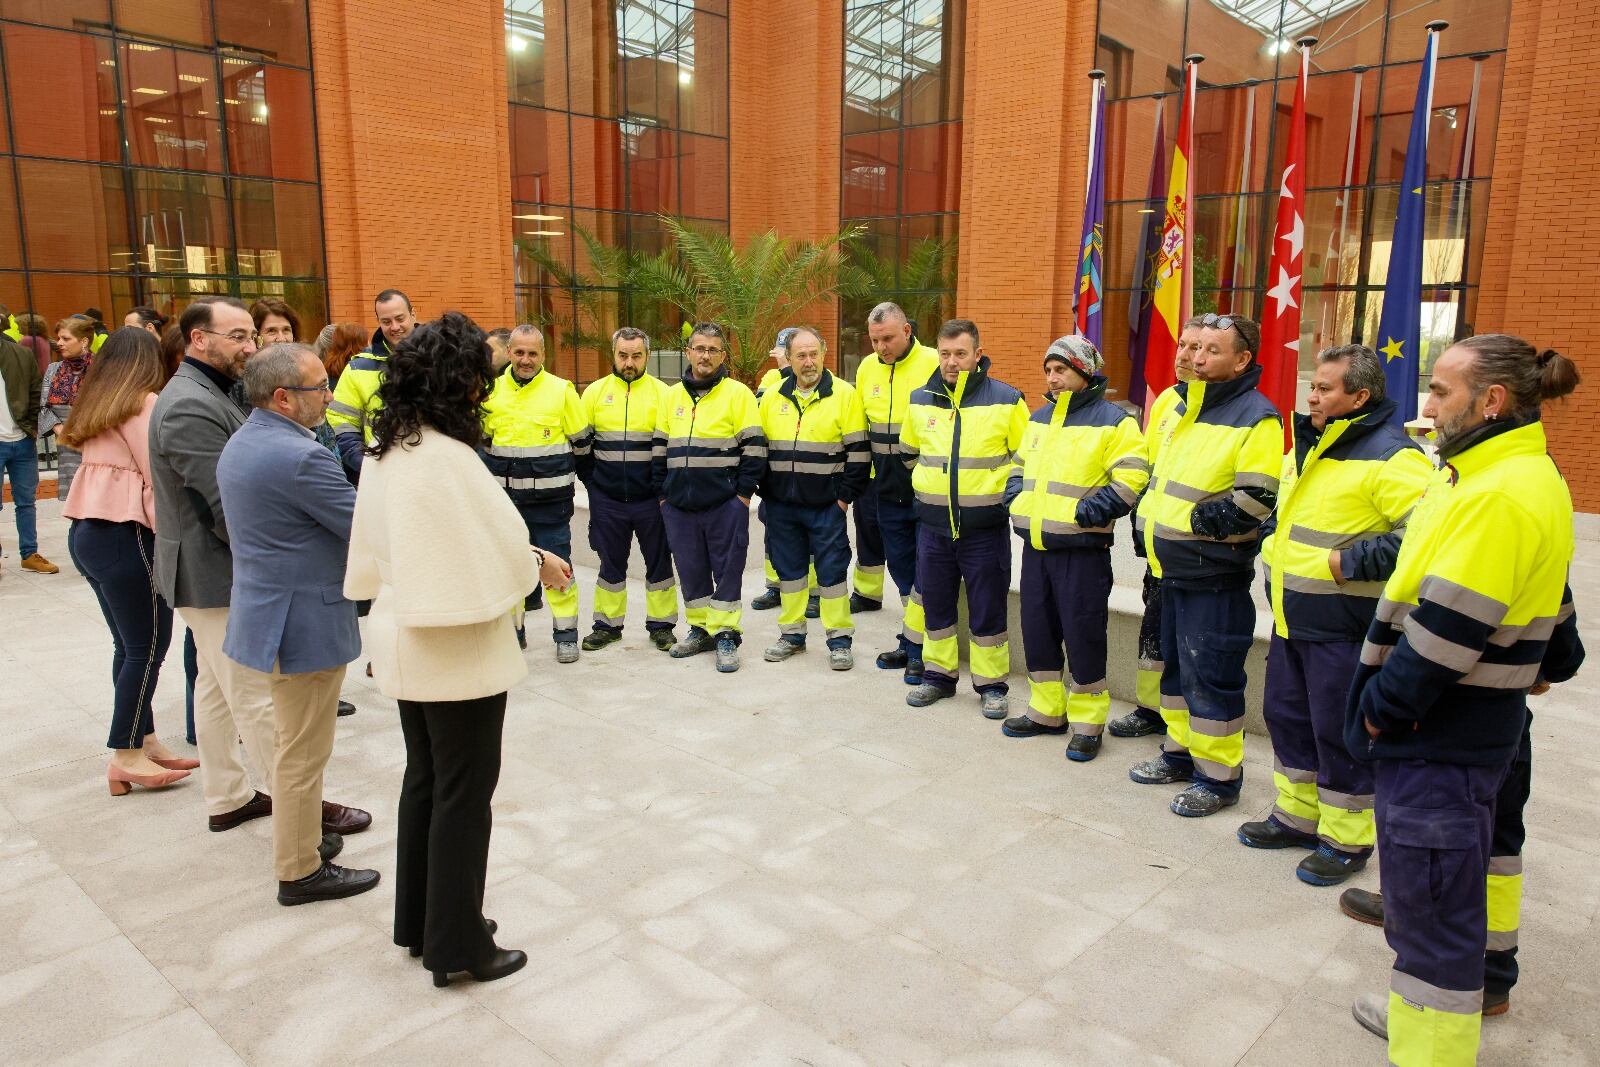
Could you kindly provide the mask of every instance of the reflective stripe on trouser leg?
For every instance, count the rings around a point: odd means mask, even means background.
[[[1318,835],[1323,843],[1344,854],[1365,856],[1371,853],[1376,837],[1373,811],[1374,789],[1371,765],[1353,758],[1344,737],[1344,719],[1348,694],[1360,660],[1361,641],[1312,642],[1289,639],[1287,645],[1301,664],[1305,698],[1309,708],[1309,725],[1314,738],[1318,807]]]
[[[886,567],[881,564],[874,566],[865,566],[858,563],[853,567],[851,583],[855,593],[865,598],[881,602],[884,596],[885,574]]]
[[[868,495],[874,498],[879,530],[889,573],[903,603],[902,625],[898,643],[909,654],[920,655],[915,646],[920,646],[924,627],[920,596],[915,592],[918,526],[913,505],[896,503],[878,498],[876,490],[869,490]],[[910,604],[909,600],[915,600],[915,608]]]
[[[920,645],[923,641],[926,628],[926,619],[924,606],[920,590],[914,587],[904,600],[900,638],[912,645]]]
[[[846,580],[850,567],[851,551],[845,512],[835,506],[827,506],[809,515],[810,551],[814,562],[812,574],[817,584],[816,592],[820,599],[819,612],[829,649],[848,648],[852,645],[854,629],[850,607],[850,589]]]
[[[1224,796],[1237,796],[1243,780],[1245,661],[1251,646],[1255,611],[1249,588],[1243,586],[1218,590],[1163,589],[1163,616],[1172,607],[1174,631],[1178,647],[1179,682],[1188,710],[1188,752],[1193,762],[1195,781]]]
[[[1064,677],[1066,665],[1061,626],[1061,613],[1056,602],[1056,590],[1050,581],[1046,565],[1048,553],[1024,545],[1022,552],[1019,614],[1025,658],[1029,680],[1029,700],[1026,716],[1039,724],[1052,727],[1060,725],[1066,718],[1068,701]]]
[[[806,607],[809,599],[804,578],[786,582],[779,580],[780,604],[778,623],[780,633],[787,637],[797,637],[803,642],[807,633]]]
[[[619,632],[623,629],[627,605],[626,587],[624,582],[609,582],[601,578],[596,583],[593,601],[593,622],[596,627]]]
[[[780,579],[770,557],[764,560],[764,577],[767,588],[772,589],[778,588],[780,584]]]
[[[1064,721],[1067,713],[1067,693],[1060,671],[1035,671],[1029,670],[1029,698],[1026,714],[1028,719],[1046,726],[1058,726]]]
[[[1390,1062],[1405,1067],[1416,1065],[1466,1067],[1476,1062],[1484,983],[1487,906],[1485,891],[1495,797],[1508,766],[1467,766],[1416,760],[1379,760],[1375,766],[1379,863],[1386,918],[1384,935],[1397,956],[1391,973],[1388,1024]]]
[[[821,587],[820,591],[820,617],[826,636],[832,643],[830,647],[846,647],[854,633],[853,619],[850,606],[850,589],[843,582],[833,586]]]
[[[530,533],[530,542],[542,550],[550,552],[570,563],[572,557],[570,519],[553,522],[541,521],[537,506],[518,505]],[[577,623],[579,608],[579,596],[575,580],[567,589],[560,591],[547,587],[543,590],[545,602],[551,613],[553,637],[556,642],[576,641],[577,637]]]
[[[558,634],[575,634],[579,608],[579,595],[577,582],[574,580],[565,590],[550,588],[545,589],[546,600],[552,616],[552,630]]]
[[[1525,727],[1521,750],[1513,761],[1496,797],[1487,881],[1487,917],[1488,937],[1485,958],[1485,990],[1496,994],[1509,993],[1518,979],[1517,945],[1523,877],[1522,851],[1525,841],[1524,811],[1531,787],[1531,739]]]
[[[655,582],[647,585],[646,599],[647,629],[671,629],[676,625],[678,618],[678,597],[675,583],[669,578],[658,586]]]
[[[1317,751],[1302,662],[1296,646],[1275,633],[1270,640],[1264,689],[1264,718],[1273,747],[1276,802],[1269,818],[1284,827],[1308,835],[1318,833]]]
[[[780,633],[787,638],[804,641],[807,633],[808,569],[811,552],[809,538],[799,509],[776,501],[766,503],[764,514],[769,565],[780,594],[780,605],[778,621]]]
[[[704,597],[685,602],[685,615],[686,621],[690,627],[709,631],[708,620],[708,614],[711,602],[710,597]]]
[[[1162,609],[1160,617],[1163,669],[1159,685],[1159,710],[1167,731],[1161,745],[1162,754],[1168,762],[1182,770],[1189,770],[1193,764],[1188,752],[1189,736],[1189,717],[1188,706],[1182,692],[1176,629],[1176,613],[1168,602],[1176,593],[1170,587],[1161,586]]]
[[[958,599],[960,592],[961,574],[957,564],[954,542],[945,534],[923,523],[918,529],[917,584],[925,614],[925,630],[923,644],[924,678],[927,683],[946,689],[953,689],[959,674],[959,651],[957,633]]]
[[[686,620],[691,628],[706,629],[707,616],[714,584],[706,538],[696,513],[684,511],[667,502],[660,506],[666,537],[682,591]]]
[[[1160,582],[1147,567],[1142,585],[1143,614],[1141,620],[1138,642],[1138,659],[1135,694],[1138,707],[1154,711],[1160,707],[1160,681],[1163,668],[1161,641],[1161,607]]]
[[[964,534],[954,542],[955,554],[964,586],[970,631],[969,666],[973,687],[979,692],[1007,692],[1011,661],[1008,637],[1008,600],[1011,571],[1010,553],[1012,534],[1006,527]]]
[[[1110,695],[1105,680],[1085,686],[1074,683],[1068,697],[1068,719],[1075,733],[1097,736],[1102,733],[1110,711]]]

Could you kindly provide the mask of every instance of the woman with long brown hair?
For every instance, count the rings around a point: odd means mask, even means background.
[[[339,323],[326,326],[317,339],[315,348],[329,376],[331,387],[336,384],[351,359],[365,351],[368,344],[368,336],[359,324]]]
[[[156,591],[154,579],[154,500],[150,480],[148,429],[156,394],[168,378],[159,343],[151,333],[139,327],[122,327],[107,339],[82,383],[71,412],[59,434],[64,445],[82,452],[82,462],[63,511],[72,522],[68,542],[70,556],[93,590],[112,635],[115,695],[108,746],[113,751],[106,778],[112,796],[126,795],[134,783],[149,788],[165,787],[187,776],[199,763],[173,755],[154,735],[152,703],[159,672],[171,638],[173,612]]]
[[[94,320],[82,315],[73,315],[58,321],[55,327],[58,360],[47,368],[44,376],[38,429],[39,437],[43,439],[67,421],[89,368],[96,333]],[[57,433],[57,500],[66,500],[80,460],[79,452],[62,442]]]

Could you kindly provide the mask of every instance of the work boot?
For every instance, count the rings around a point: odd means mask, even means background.
[[[924,676],[924,661],[918,658],[907,658],[903,678],[904,683],[911,686],[922,685]]]
[[[1074,733],[1071,737],[1065,754],[1067,759],[1076,762],[1085,762],[1092,761],[1099,752],[1102,742],[1102,736]]]
[[[1284,826],[1272,818],[1264,820],[1242,824],[1236,833],[1240,843],[1248,847],[1263,849],[1280,849],[1296,847],[1315,849],[1319,843],[1317,837]]]
[[[740,665],[738,645],[732,636],[725,634],[718,637],[716,641],[716,670],[721,673],[732,673],[737,671]]]
[[[586,652],[597,651],[621,639],[621,632],[597,626],[581,641],[581,649]]]
[[[1006,718],[1008,713],[1008,693],[999,691],[990,691],[981,694],[981,712],[987,718],[993,720],[1002,720]]]
[[[820,618],[820,597],[816,594],[812,594],[808,599],[805,611],[805,618],[810,619],[816,619]]]
[[[908,705],[914,707],[927,707],[939,701],[953,697],[955,693],[953,688],[948,689],[931,683],[922,683],[917,685],[908,692],[906,699]]]
[[[1131,713],[1108,722],[1108,729],[1111,734],[1120,738],[1130,738],[1165,732],[1165,724],[1157,711],[1137,706]]]
[[[558,663],[566,664],[577,662],[579,658],[579,647],[577,641],[558,641],[555,645]]]
[[[852,650],[846,646],[842,648],[834,648],[829,650],[829,668],[836,671],[847,671],[852,669],[854,664]]]
[[[876,661],[877,668],[887,670],[900,670],[906,668],[908,661],[908,653],[903,649],[897,648],[877,654]]]
[[[806,651],[806,644],[802,641],[795,641],[781,638],[765,650],[763,655],[764,661],[776,663],[784,661]]]
[[[1237,804],[1238,796],[1226,797],[1201,784],[1196,783],[1173,797],[1170,807],[1175,814],[1185,817],[1203,817],[1211,815],[1225,807]]]
[[[1025,715],[1005,719],[1000,728],[1005,736],[1020,738],[1047,735],[1058,735],[1070,731],[1070,725],[1064,721],[1054,726],[1041,724]]]
[[[20,565],[22,569],[43,574],[59,574],[60,568],[35,551],[23,559]]]
[[[878,611],[882,609],[882,601],[870,598],[853,591],[850,598],[850,609],[853,614]]]
[[[1132,780],[1140,784],[1168,784],[1192,780],[1192,773],[1168,762],[1163,754],[1158,754],[1155,758],[1140,763],[1129,769],[1129,775]]]
[[[712,650],[716,647],[716,642],[707,631],[699,627],[691,627],[685,638],[674,645],[669,652],[673,658],[688,658]]]
[[[343,700],[338,700],[336,717],[346,717],[354,715],[357,709],[353,703]]]
[[[671,652],[676,642],[674,632],[668,629],[649,630],[650,641],[656,649]]]
[[[1365,868],[1368,860],[1367,855],[1356,855],[1342,852],[1323,842],[1311,855],[1304,858],[1297,867],[1296,876],[1302,881],[1315,886],[1331,886],[1339,884]]]
[[[1485,990],[1483,1001],[1482,1015],[1486,1017],[1502,1015],[1509,1011],[1509,991],[1493,991]]]
[[[1375,994],[1369,993],[1358,996],[1352,1006],[1353,1017],[1364,1029],[1387,1042],[1387,1012],[1389,999],[1387,994]]]
[[[751,601],[751,608],[758,611],[771,610],[778,608],[781,602],[781,597],[778,588],[769,586],[760,594]]]
[[[1382,893],[1356,888],[1346,889],[1340,896],[1339,903],[1341,911],[1349,917],[1365,924],[1380,927],[1384,927],[1384,911]]]

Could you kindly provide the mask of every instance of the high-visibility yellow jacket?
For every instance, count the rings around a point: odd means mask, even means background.
[[[764,373],[755,390],[755,395],[758,401],[770,390],[781,384],[786,377],[792,377],[792,372],[787,368],[771,367]]]
[[[755,398],[748,387],[730,377],[724,364],[709,382],[698,382],[688,373],[668,389],[659,414],[653,441],[652,481],[658,497],[675,506],[688,511],[702,511],[717,507],[736,495],[749,499],[756,491],[766,466],[767,446]]]
[[[928,382],[939,368],[937,351],[913,339],[911,347],[893,363],[886,363],[875,354],[866,357],[858,366],[855,383],[867,419],[872,463],[872,490],[880,499],[903,505],[913,503],[914,493],[910,475],[900,451],[900,430],[912,393]]]
[[[496,379],[483,407],[484,455],[487,466],[523,510],[535,509],[538,522],[561,522],[571,517],[578,465],[588,466],[592,432],[583,415],[578,395],[572,383],[543,369],[526,383],[519,382],[509,365]]]
[[[1145,427],[1146,455],[1153,477],[1156,461],[1161,445],[1174,427],[1179,417],[1178,406],[1182,398],[1174,385],[1162,391],[1150,405]],[[1146,556],[1145,517],[1147,494],[1142,494],[1133,512],[1132,521],[1135,536],[1134,545],[1135,554],[1142,558]]]
[[[580,404],[584,420],[592,429],[592,464],[577,471],[589,488],[615,500],[630,502],[654,497],[651,467],[654,432],[667,391],[667,385],[647,373],[630,383],[613,374],[592,382],[582,393]]]
[[[1578,670],[1584,656],[1567,581],[1574,548],[1572,503],[1567,487],[1548,455],[1544,429],[1536,414],[1485,424],[1441,448],[1442,467],[1413,511],[1399,555],[1367,635],[1347,709],[1344,737],[1356,758],[1421,759],[1468,765],[1497,765],[1515,755],[1526,724],[1526,694],[1537,681],[1564,682]],[[1369,739],[1363,721],[1381,730],[1377,739]]]
[[[1194,588],[1219,588],[1249,585],[1261,524],[1273,514],[1281,466],[1283,433],[1277,410],[1257,388],[1262,371],[1254,364],[1241,377],[1221,383],[1179,382],[1178,420],[1158,445],[1156,465],[1142,510],[1148,556],[1155,576]]]
[[[381,404],[377,394],[386,371],[387,359],[392,353],[381,329],[375,330],[367,351],[351,359],[340,376],[327,412],[326,421],[333,431],[338,452],[346,467],[353,472],[359,472],[364,456],[363,448],[373,440],[371,424]]]
[[[953,388],[945,382],[937,366],[924,385],[912,393],[900,436],[900,457],[910,472],[920,521],[953,537],[1000,527],[1007,522],[1005,490],[1012,460],[1021,443],[1030,414],[1020,391],[988,375],[990,360],[984,355],[972,372],[961,372]]]
[[[856,388],[824,370],[813,392],[805,398],[798,395],[798,380],[792,375],[781,378],[781,384],[763,394],[758,405],[762,430],[767,440],[767,466],[759,491],[765,499],[800,505],[827,506],[856,500],[866,488],[870,467],[865,418]]]
[[[1007,483],[1012,527],[1027,545],[1039,551],[1072,548],[1107,548],[1113,543],[1113,524],[1133,507],[1149,478],[1145,439],[1133,415],[1105,399],[1106,379],[1097,376],[1086,389],[1060,397],[1050,393],[1030,418]]]
[[[1362,640],[1371,621],[1385,579],[1392,573],[1406,519],[1432,477],[1433,467],[1421,450],[1391,419],[1395,404],[1388,399],[1329,422],[1318,432],[1308,415],[1295,415],[1295,446],[1284,456],[1275,516],[1261,544],[1276,632],[1281,637],[1300,640],[1356,642]],[[1333,579],[1328,559],[1335,549],[1340,553],[1342,584]]]

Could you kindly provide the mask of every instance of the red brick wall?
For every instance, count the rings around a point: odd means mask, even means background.
[[[1600,169],[1600,114],[1594,102],[1600,87],[1600,1],[1583,0],[1515,0],[1513,7],[1476,328],[1480,332],[1507,332],[1526,337],[1540,347],[1552,347],[1576,361],[1589,380],[1568,402],[1550,406],[1547,422],[1552,452],[1567,478],[1579,511],[1600,511],[1600,442],[1591,431],[1600,415],[1600,354],[1596,354],[1592,253],[1600,239],[1600,203],[1596,199],[1596,174]]]
[[[331,315],[336,320],[373,324],[371,298],[385,286],[405,289],[424,320],[450,308],[465,311],[487,327],[508,323],[512,316],[511,232],[503,6],[498,0],[310,0]],[[396,34],[410,42],[402,49],[394,44]]]

